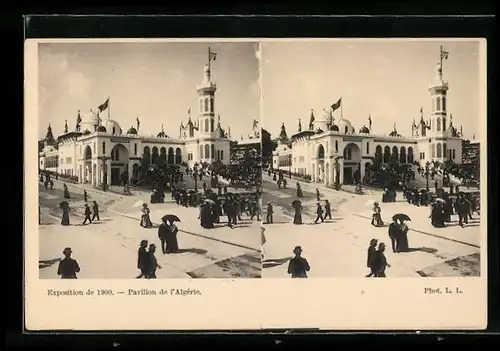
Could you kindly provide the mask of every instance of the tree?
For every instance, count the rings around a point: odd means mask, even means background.
[[[262,161],[265,162],[272,162],[272,155],[277,146],[277,143],[271,139],[271,136],[269,132],[262,128],[261,131],[262,154]]]

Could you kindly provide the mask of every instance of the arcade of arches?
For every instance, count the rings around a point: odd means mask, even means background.
[[[121,185],[126,178],[130,182],[133,178],[138,179],[141,162],[139,158],[130,158],[128,149],[123,144],[119,143],[111,148],[110,157],[96,157],[94,144],[94,151],[89,144],[84,147],[83,156],[79,163],[79,178],[82,182],[91,184],[94,186],[101,186],[102,184],[113,185]],[[175,149],[171,147],[167,150],[164,146],[159,149],[156,146],[151,149],[147,145],[144,149],[144,158],[149,159],[149,163],[154,164],[160,164],[160,162],[171,164],[178,164],[182,163],[181,148]]]
[[[313,182],[319,182],[328,185],[334,185],[337,181],[341,184],[355,184],[358,180],[363,183],[368,181],[372,170],[373,162],[371,157],[362,157],[361,144],[356,142],[348,143],[344,148],[342,157],[336,157],[328,154],[328,142],[317,146],[316,152],[312,164],[312,178]],[[375,150],[375,158],[379,158],[384,163],[389,163],[392,159],[398,163],[414,163],[413,147],[392,147],[387,146],[383,147],[378,145]]]

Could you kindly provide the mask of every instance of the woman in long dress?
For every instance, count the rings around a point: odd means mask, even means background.
[[[371,224],[376,227],[382,226],[383,224],[383,222],[381,218],[381,209],[377,201],[374,204],[372,218]]]
[[[168,223],[167,221],[168,230],[169,228],[167,235],[167,251],[166,249],[167,254],[173,253],[177,253],[179,250],[177,237],[178,229],[175,225],[174,223]]]
[[[150,210],[147,206],[147,204],[143,204],[142,215],[140,225],[145,228],[150,228],[153,226],[150,217]]]
[[[302,219],[301,212],[303,208],[300,202],[296,202],[294,205],[295,212],[294,216],[294,220],[293,223],[296,224],[303,224]]]
[[[398,247],[400,252],[408,252],[409,250],[408,237],[408,233],[409,229],[405,222],[402,219],[400,222],[399,243]]]
[[[64,189],[64,198],[68,199],[70,198],[70,194],[68,188],[66,184],[63,185]]]
[[[296,189],[297,193],[297,198],[301,198],[303,197],[303,193],[300,185],[298,181],[296,185],[296,187],[297,191]]]
[[[68,205],[67,205],[62,208],[63,212],[62,216],[61,225],[65,226],[69,226],[70,224],[70,217],[69,215],[70,209]]]

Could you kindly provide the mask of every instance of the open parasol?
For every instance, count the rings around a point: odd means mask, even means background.
[[[169,221],[170,223],[177,222],[181,222],[181,221],[178,216],[174,215],[171,215],[169,214],[162,217],[162,219],[163,222]]]
[[[446,200],[442,199],[444,198],[439,198],[439,197],[434,200],[437,202],[446,203]]]
[[[292,207],[295,207],[302,204],[301,203],[299,200],[294,200],[292,203]]]
[[[65,208],[69,207],[69,203],[66,201],[62,201],[59,205],[60,209],[65,209]]]
[[[212,204],[216,204],[214,203],[216,202],[211,199],[205,199],[204,202],[207,203]]]
[[[395,220],[406,221],[411,221],[411,219],[407,214],[401,213],[397,213],[392,217],[394,221]]]

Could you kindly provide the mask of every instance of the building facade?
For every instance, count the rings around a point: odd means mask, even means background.
[[[419,124],[412,122],[412,136],[403,136],[398,133],[395,124],[392,131],[386,135],[376,135],[371,133],[371,117],[369,117],[369,127],[364,126],[357,132],[349,120],[344,119],[342,115],[338,121],[333,120],[332,111],[326,112],[323,118],[317,119],[311,111],[309,129],[303,130],[299,119],[298,133],[288,138],[285,126],[282,125],[277,147],[273,154],[273,168],[310,176],[313,181],[331,185],[338,180],[340,184],[352,184],[356,173],[362,182],[369,177],[371,169],[376,159],[383,163],[394,162],[424,165],[428,162],[437,161],[444,163],[449,158],[457,164],[462,164],[462,134],[453,125],[452,116],[448,114],[447,94],[448,82],[443,79],[441,61],[438,65],[435,80],[429,87],[432,108],[426,122],[422,109]]]
[[[229,165],[230,157],[230,138],[222,127],[219,118],[215,119],[215,95],[217,88],[211,77],[210,66],[205,65],[203,82],[197,87],[198,99],[198,118],[193,122],[189,108],[187,123],[181,122],[178,138],[172,138],[165,134],[162,127],[157,136],[140,134],[140,123],[137,118],[137,127],[131,127],[124,133],[118,122],[109,118],[100,118],[98,114],[92,112],[82,117],[79,110],[75,130],[69,133],[66,122],[64,134],[55,139],[50,124],[44,142],[44,147],[39,156],[39,170],[47,170],[69,176],[77,177],[79,183],[90,183],[96,187],[104,183],[110,185],[119,184],[124,174],[131,180],[138,177],[139,169],[143,164],[158,164],[162,162],[175,165],[186,164],[190,168],[196,163],[211,163],[218,161]]]

